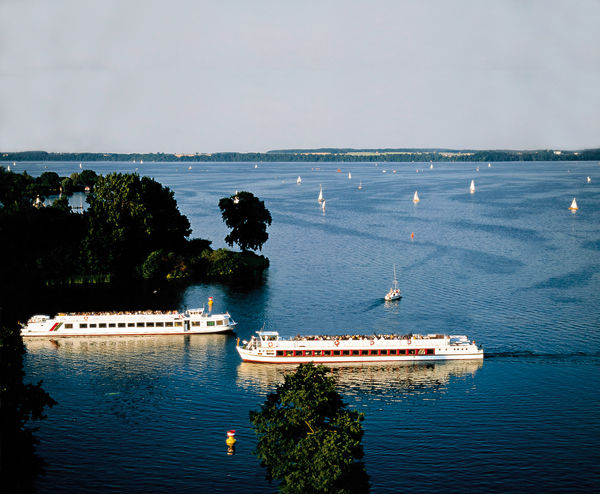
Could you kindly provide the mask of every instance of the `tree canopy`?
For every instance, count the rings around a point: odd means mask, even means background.
[[[87,214],[89,229],[84,244],[90,256],[88,261],[93,270],[105,270],[112,273],[126,273],[134,267],[141,265],[151,252],[160,248],[169,249],[180,247],[191,233],[190,225],[188,219],[180,213],[172,191],[149,177],[140,177],[136,174],[111,173],[105,176],[98,177],[93,193],[88,197],[89,207]]]
[[[364,414],[348,409],[336,389],[334,379],[329,376],[327,368],[309,363],[298,367],[296,372],[285,377],[284,383],[268,396],[260,411],[250,413],[250,420],[258,438],[256,453],[267,470],[267,476],[280,481],[280,491],[286,493],[363,493],[369,491],[369,481],[363,462],[359,461],[363,456],[361,441],[363,433],[361,422],[364,418]]]
[[[268,240],[267,226],[271,225],[272,219],[270,213],[262,201],[249,192],[241,191],[230,197],[222,198],[219,202],[219,207],[222,213],[223,220],[232,231],[225,238],[226,243],[231,247],[235,243],[244,251],[257,249],[262,250],[262,245]]]

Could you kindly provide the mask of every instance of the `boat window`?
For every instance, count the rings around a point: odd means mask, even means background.
[[[339,350],[334,350],[333,353],[334,356],[339,356],[341,355],[341,351]]]
[[[183,326],[183,322],[181,321],[178,321],[174,322],[174,325],[177,327],[181,327]]]
[[[118,327],[121,328],[127,327],[126,326],[126,324],[121,322],[119,324],[118,322]]]
[[[368,354],[371,356],[378,355],[378,350],[370,350],[369,349]]]
[[[415,355],[416,351],[415,349],[409,349],[408,351],[408,355]]]
[[[143,322],[137,322],[136,325],[136,327],[145,327],[145,323]]]
[[[304,351],[304,356],[313,356],[313,351],[311,350],[306,350],[308,351]]]
[[[292,351],[286,351],[286,356],[290,357],[293,356],[294,352]]]
[[[277,356],[284,356],[284,351],[279,350],[276,352]]]
[[[303,351],[294,351],[294,356],[301,356],[303,355]]]
[[[215,326],[215,321],[207,321],[207,326]]]
[[[147,322],[146,325],[146,327],[154,327],[154,322]]]
[[[399,350],[394,349],[390,349],[392,350],[389,350],[389,355],[397,355],[398,351]]]
[[[218,325],[223,325],[223,320],[217,320],[216,323]]]
[[[424,349],[419,349],[418,352],[419,355],[424,355],[426,354],[426,350]]]
[[[65,329],[71,329],[73,328],[73,324],[71,323],[65,323],[65,326],[64,324]]]
[[[79,328],[87,328],[88,326],[88,324],[86,323],[80,323],[79,326]]]
[[[98,326],[100,328],[105,328],[107,327],[107,323],[99,323]]]
[[[162,322],[156,322],[156,327],[163,327],[164,325],[164,323]]]
[[[433,349],[427,349],[427,353],[428,355],[432,355],[435,354],[435,350]]]
[[[131,322],[128,322],[127,325],[127,327],[135,327],[135,323]]]
[[[96,328],[96,324],[94,323],[90,323],[89,326],[91,328]]]
[[[200,326],[200,321],[192,321],[192,326],[195,327]]]
[[[352,350],[352,355],[360,355],[360,350]]]
[[[350,350],[343,350],[342,353],[343,356],[349,356],[350,354]]]
[[[323,352],[320,350],[315,350],[314,352],[314,356],[322,356]]]
[[[169,321],[167,322],[165,322],[165,327],[173,327],[173,322]]]
[[[109,323],[108,326],[110,328],[115,328],[116,326],[116,324],[114,323]]]

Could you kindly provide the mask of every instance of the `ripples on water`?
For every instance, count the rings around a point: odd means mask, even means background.
[[[209,295],[215,297],[215,310],[229,310],[239,323],[236,333],[244,340],[263,325],[288,337],[297,333],[382,332],[464,332],[483,344],[489,357],[482,363],[456,362],[421,365],[375,365],[332,368],[347,403],[365,413],[365,459],[375,492],[427,491],[597,491],[600,487],[599,394],[600,316],[598,267],[600,263],[600,165],[596,163],[496,163],[475,172],[476,164],[436,164],[433,171],[418,164],[258,164],[195,164],[192,170],[175,164],[145,165],[139,169],[174,190],[181,210],[191,221],[195,235],[213,240],[214,247],[221,247],[227,231],[220,218],[218,199],[246,189],[264,200],[274,219],[264,251],[272,262],[263,288],[243,290],[217,285],[197,285],[186,290],[180,306],[202,306]],[[59,403],[42,424],[40,450],[50,465],[38,488],[42,492],[140,492],[174,490],[182,492],[275,492],[251,452],[256,442],[248,424],[248,411],[256,410],[290,368],[240,363],[234,349],[235,337],[215,336],[175,338],[74,339],[30,343],[26,371],[32,380],[44,379],[45,387]],[[395,263],[403,296],[400,302],[383,303],[382,297],[391,284]],[[236,456],[225,455],[225,432],[232,427],[239,432]],[[134,170],[135,164],[92,164],[100,172]],[[328,205],[324,214],[316,201],[321,183]],[[79,164],[57,164],[59,175],[71,174]],[[43,165],[23,165],[33,176],[44,171]],[[575,195],[580,209],[575,215],[566,209]],[[468,194],[470,179],[475,179],[476,194]],[[421,202],[412,204],[413,191],[418,190]],[[70,311],[78,307],[60,307],[55,310]]]

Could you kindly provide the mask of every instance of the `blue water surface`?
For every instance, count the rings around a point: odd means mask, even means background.
[[[180,163],[83,163],[100,173],[138,171],[173,189],[181,211],[191,220],[193,236],[211,239],[215,248],[222,247],[228,231],[219,214],[218,199],[246,189],[264,200],[274,219],[263,252],[272,262],[262,286],[248,290],[216,284],[197,284],[184,291],[179,308],[201,306],[213,295],[216,310],[228,310],[238,322],[235,335],[35,341],[28,344],[26,370],[29,381],[44,380],[44,387],[58,402],[41,424],[39,452],[47,462],[47,473],[37,482],[37,492],[276,492],[252,452],[256,442],[247,418],[292,368],[242,363],[235,352],[236,336],[246,340],[261,326],[284,335],[351,332],[409,332],[467,334],[485,347],[485,361],[425,364],[376,364],[332,369],[347,404],[365,413],[364,459],[374,492],[598,492],[600,488],[600,193],[600,164],[596,162],[515,162],[503,163],[409,163],[193,163],[191,169]],[[50,169],[64,176],[79,170],[79,163],[18,163],[15,170],[37,175]],[[385,304],[382,297],[392,284],[395,264],[403,299]],[[226,430],[237,430],[236,455],[226,455]],[[316,201],[321,183],[327,203],[324,212]],[[575,214],[567,210],[574,196],[580,208]],[[79,310],[66,299],[61,311]],[[416,204],[411,200],[416,189],[421,200]],[[468,193],[473,178],[477,192]]]

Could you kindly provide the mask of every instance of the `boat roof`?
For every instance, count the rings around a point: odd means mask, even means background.
[[[258,331],[257,333],[262,336],[277,336],[280,334],[276,331]]]

